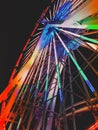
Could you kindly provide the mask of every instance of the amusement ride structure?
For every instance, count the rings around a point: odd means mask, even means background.
[[[98,5],[98,0],[51,0],[48,6],[44,8],[42,14],[36,23],[34,28],[22,51],[16,64],[14,68],[8,84],[4,91],[0,95],[0,130],[87,130],[97,130],[98,128],[98,69]],[[87,118],[84,122],[83,117]]]

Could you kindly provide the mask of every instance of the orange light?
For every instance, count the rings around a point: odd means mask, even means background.
[[[98,127],[98,120],[97,122],[93,124],[90,128],[87,129],[89,130],[96,130]]]

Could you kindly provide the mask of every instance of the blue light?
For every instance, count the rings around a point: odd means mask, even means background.
[[[75,50],[80,46],[79,43],[78,43],[75,41],[65,37],[63,40],[69,50]],[[60,42],[57,40],[56,43],[56,48],[58,57],[63,57],[68,53],[66,51]],[[52,48],[52,55],[54,58],[54,50]]]
[[[36,89],[34,93],[34,98],[36,98],[38,93],[38,89]]]
[[[45,26],[39,41],[40,47],[40,49],[43,49],[44,48],[51,43],[51,42],[54,37],[54,34],[56,33],[54,33],[56,29],[59,31],[57,27],[56,27],[53,25],[58,23],[58,22],[60,23],[66,19],[70,11],[71,5],[71,1],[68,1],[64,3],[54,15],[50,20],[49,22],[44,19],[41,20],[41,23],[44,23]],[[67,46],[69,50],[74,50],[78,48],[79,46],[79,45],[76,41],[72,40],[63,34],[60,33],[60,36],[63,37],[63,40],[66,45]],[[63,47],[62,46],[60,42],[56,39],[56,46],[58,57],[62,57],[66,55],[67,53]],[[72,32],[76,32],[78,30],[72,29],[71,30]],[[53,51],[55,50],[52,50],[52,55],[54,58],[54,53]]]
[[[40,43],[41,45],[40,49],[47,47],[45,46],[47,45],[51,42],[54,36],[54,31],[56,27],[55,27],[52,25],[50,24],[55,23],[56,25],[57,22],[61,22],[65,20],[69,13],[71,7],[71,3],[72,2],[68,1],[64,3],[54,15],[52,18],[52,20],[51,18],[49,22],[44,19],[43,18],[40,22],[44,24],[45,26],[45,27],[42,33],[41,37],[39,41],[39,45]]]
[[[41,19],[39,22],[45,25],[48,23],[46,19]]]
[[[47,91],[44,91],[44,102],[46,102],[47,98]]]
[[[68,15],[70,11],[71,6],[71,2],[69,1],[68,1],[64,3],[55,14],[51,21],[54,22],[52,21],[63,22],[65,20]]]
[[[70,41],[67,45],[68,49],[71,50],[76,50],[79,46],[79,44],[75,41],[74,40]]]
[[[95,90],[91,83],[90,84],[89,80],[86,80],[86,82],[90,89],[94,94]]]
[[[39,41],[39,44],[41,44],[41,48],[40,49],[47,47],[45,46],[47,45],[51,42],[54,36],[54,33],[55,27],[52,26],[54,25],[48,24],[47,24],[44,29],[42,33],[41,37]]]
[[[60,100],[61,104],[63,100],[63,94],[61,89],[59,89]]]
[[[33,90],[34,86],[33,84],[30,89],[30,92]]]

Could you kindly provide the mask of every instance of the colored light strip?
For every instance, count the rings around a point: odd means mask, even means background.
[[[88,130],[97,130],[98,128],[98,120],[96,123],[91,126]]]
[[[18,122],[17,129],[18,130],[19,130],[20,125],[22,120],[22,118],[20,118]]]
[[[92,16],[92,15],[97,13],[98,11],[98,0],[86,0],[85,3],[85,8],[83,3],[82,5],[83,2],[82,1],[80,6],[77,7],[79,8],[75,10],[78,10],[74,12],[73,15],[70,15],[67,20],[67,21],[72,23],[76,23],[77,20],[80,21],[90,16]],[[63,28],[65,24],[66,26],[66,20],[62,23],[63,25],[62,24]],[[89,5],[88,3],[89,1]]]
[[[63,28],[62,24],[51,24],[54,26],[59,28],[60,27],[64,29],[69,28],[82,29],[86,29],[87,27],[87,25],[81,25],[77,23],[74,25],[71,23],[66,23],[66,24]]]
[[[84,36],[80,35],[80,39],[81,38],[84,40],[86,40],[93,43],[98,44],[98,41]]]
[[[37,56],[39,51],[39,46],[37,46],[34,51],[34,52],[31,57],[30,59],[26,64],[16,76],[8,85],[7,87],[0,96],[0,99],[1,101],[5,99],[5,97],[6,99],[9,92],[10,92],[13,87],[13,85],[14,87],[16,83],[16,87],[10,99],[9,98],[9,102],[8,102],[4,111],[2,114],[1,119],[4,120],[6,119],[15,101],[22,87],[23,83],[24,82],[29,71]]]
[[[35,98],[37,95],[39,86],[42,73],[43,69],[46,56],[48,48],[47,46],[46,49],[43,53],[44,54],[42,64],[39,75],[36,87],[35,94]]]
[[[49,74],[50,64],[51,52],[52,44],[50,44],[49,53],[48,64],[47,68],[46,81],[45,89],[44,94],[44,101],[46,101],[47,97],[47,93],[49,81]]]
[[[40,80],[38,80],[37,83],[35,93],[34,92],[34,97],[36,97],[38,92],[38,88],[40,83]]]
[[[56,27],[60,27],[65,28],[63,29],[70,28],[81,29],[94,30],[98,30],[98,25],[89,24],[89,25],[86,24],[82,25],[77,23],[74,25],[70,23],[65,23],[67,24],[63,27],[62,24],[54,24],[52,25]]]
[[[82,39],[85,40],[86,40],[93,43],[98,44],[98,41],[94,39],[86,37],[87,36],[81,36],[83,35],[76,34],[72,32],[61,29],[55,28],[58,30],[63,32],[67,34],[69,34]]]
[[[46,82],[44,94],[44,103],[47,99],[47,93],[49,81],[49,75],[47,73],[46,78]]]
[[[54,52],[56,65],[56,69],[58,82],[59,93],[60,97],[60,100],[62,103],[63,99],[63,94],[61,88],[61,84],[60,73],[59,68],[57,55],[56,46],[54,39],[53,40]]]
[[[45,91],[49,90],[48,89],[49,78],[49,74],[47,72],[46,79]]]
[[[98,30],[98,25],[87,25],[87,29],[96,30]]]
[[[62,5],[54,15],[54,18],[53,16],[52,21],[64,21],[66,18],[70,10],[71,6],[71,1],[67,1],[63,4]]]
[[[81,74],[85,81],[88,86],[93,93],[95,93],[95,89],[94,88],[90,82],[87,77],[84,73],[80,66],[79,66],[77,62],[72,55],[65,44],[64,43],[56,31],[56,34],[63,46],[67,52],[73,62],[77,68],[80,74]]]
[[[87,44],[88,45],[93,49],[96,51],[98,51],[98,45],[93,44],[88,42],[86,42]]]

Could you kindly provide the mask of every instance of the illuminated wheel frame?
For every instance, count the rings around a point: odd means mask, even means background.
[[[98,98],[97,93],[98,89],[96,85],[98,84],[97,78],[98,74],[98,70],[96,64],[98,61],[98,8],[97,10],[98,1],[96,0],[90,1],[92,0],[64,0],[59,0],[57,1],[51,1],[51,5],[46,8],[38,21],[19,58],[14,69],[8,85],[4,92],[0,96],[0,100],[2,104],[1,117],[1,121],[5,128],[9,130],[13,129],[40,130],[49,130],[53,129],[62,130],[77,130],[84,124],[82,122],[79,126],[78,119],[78,115],[88,113],[90,114],[91,122],[92,123],[97,120],[98,114],[97,116],[98,108],[97,100]],[[88,126],[84,126],[85,130],[90,124]],[[82,115],[79,116],[82,117]]]

